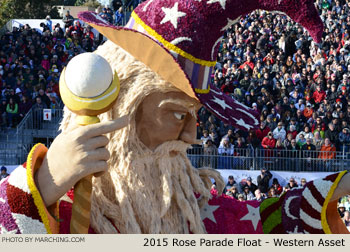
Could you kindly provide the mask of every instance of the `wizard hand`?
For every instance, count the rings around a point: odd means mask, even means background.
[[[35,182],[47,207],[53,204],[69,190],[81,179],[91,174],[100,174],[108,170],[107,162],[110,156],[110,154],[106,147],[109,143],[109,139],[103,135],[108,133],[113,132],[124,127],[128,124],[128,116],[124,116],[113,121],[109,121],[75,128],[67,132],[61,133],[53,142],[46,155],[40,168],[35,175]]]

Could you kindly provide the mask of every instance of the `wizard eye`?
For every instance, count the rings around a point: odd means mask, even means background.
[[[186,113],[174,112],[174,116],[179,120],[181,121],[185,119]]]

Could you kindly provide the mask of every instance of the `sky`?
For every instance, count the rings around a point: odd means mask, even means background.
[[[98,0],[98,2],[99,2],[103,5],[108,5],[109,4],[109,0]]]

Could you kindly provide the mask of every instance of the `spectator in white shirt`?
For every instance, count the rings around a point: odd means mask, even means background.
[[[278,125],[273,132],[273,136],[276,140],[279,139],[283,142],[285,140],[286,136],[286,132],[281,121],[280,123],[279,121]]]
[[[221,155],[233,155],[234,153],[234,146],[230,143],[229,138],[225,137],[226,138],[223,138],[218,149],[218,153]]]
[[[211,139],[207,130],[203,130],[203,136],[201,137],[202,145],[203,147],[204,145],[208,140],[212,140]]]
[[[305,107],[305,105],[303,103],[303,99],[299,99],[297,104],[295,104],[295,107],[302,112],[304,111]]]
[[[302,131],[299,133],[298,134],[296,137],[296,141],[298,142],[300,138],[301,133],[303,135],[305,139],[309,139],[313,140],[314,136],[312,132],[310,132],[310,130],[308,126],[307,125],[304,129],[304,131]]]

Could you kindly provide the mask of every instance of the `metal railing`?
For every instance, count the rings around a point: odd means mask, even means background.
[[[20,154],[18,153],[19,147],[15,142],[10,142],[10,139],[1,139],[0,146],[0,165],[13,165],[20,164],[21,162],[20,158]]]
[[[19,135],[25,131],[26,130],[46,130],[50,131],[54,135],[58,132],[59,124],[62,118],[63,114],[63,110],[61,109],[51,109],[51,120],[44,120],[44,113],[43,109],[36,109],[32,108],[26,115],[24,118],[20,123],[17,128],[17,135]]]
[[[33,146],[39,142],[44,144],[48,147],[50,146],[53,140],[59,133],[59,124],[62,119],[63,113],[63,109],[51,109],[51,121],[44,121],[44,113],[42,109],[36,109],[38,110],[32,108],[26,115],[18,125],[16,131],[12,130],[7,133],[8,138],[1,137],[0,144],[0,163],[8,165],[17,165],[22,163],[26,161],[26,157]]]
[[[131,0],[129,1],[127,2],[129,3],[124,4],[123,9],[125,10],[123,11],[131,12],[143,1],[137,0]]]
[[[350,152],[340,151],[336,151],[332,152],[328,151],[297,151],[281,149],[254,149],[250,147],[242,149],[222,150],[216,148],[193,148],[188,151],[188,156],[195,167],[209,166],[215,169],[259,170],[264,167],[271,170],[282,171],[291,171],[300,172],[304,171],[309,172],[326,172],[341,171],[350,167]]]
[[[126,25],[130,18],[132,11],[143,1],[137,0],[132,0],[127,3],[124,3],[123,1],[124,18],[123,16],[122,24],[120,25],[124,26]]]
[[[250,145],[246,148],[219,149],[215,147],[206,148],[194,147],[188,151],[188,156],[192,163],[196,167],[208,166],[217,169],[259,170],[263,167],[273,170],[280,171],[307,171],[318,172],[325,171],[329,172],[347,169],[350,165],[350,151],[345,151],[350,149],[343,146],[342,151],[327,152],[315,151],[297,151],[281,149],[265,149],[261,148],[253,149]],[[7,136],[7,139],[0,141],[0,161],[5,164],[19,164],[25,161],[30,150],[36,143],[40,142],[49,147],[54,139],[59,133],[59,124],[63,116],[63,109],[51,109],[51,121],[45,121],[44,118],[43,110],[39,110],[31,109],[18,126],[13,138]]]

